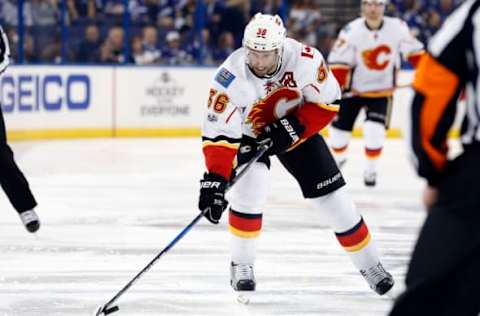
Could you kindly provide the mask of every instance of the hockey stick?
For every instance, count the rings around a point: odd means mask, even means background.
[[[112,306],[131,286],[159,260],[163,254],[167,252],[181,239],[188,233],[191,229],[203,216],[206,210],[203,210],[159,253],[136,275],[104,305],[99,306],[93,315],[96,316],[107,315],[119,310],[119,306]],[[230,182],[225,191],[226,193],[232,188],[234,184],[238,182],[258,159],[270,148],[270,144],[264,143],[259,146],[257,151],[253,158],[249,161],[245,165]]]
[[[342,99],[348,98],[359,97],[365,94],[387,93],[393,93],[396,89],[400,89],[412,87],[412,86],[411,82],[407,84],[403,84],[395,86],[392,88],[380,90],[360,91],[354,90],[356,91],[351,91],[347,92],[342,95]]]

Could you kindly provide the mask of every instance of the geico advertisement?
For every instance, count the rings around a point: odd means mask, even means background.
[[[109,128],[112,123],[112,68],[94,67],[10,66],[0,78],[0,102],[9,129],[58,128]]]
[[[122,67],[117,70],[116,82],[117,86],[117,105],[116,110],[117,116],[116,127],[121,128],[197,128],[201,125],[200,120],[207,103],[209,87],[214,73],[214,69],[190,68],[170,68],[166,67],[150,68],[144,68]]]

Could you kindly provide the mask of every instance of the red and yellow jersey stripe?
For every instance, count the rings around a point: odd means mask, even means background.
[[[214,173],[221,175],[226,179],[230,179],[233,167],[233,163],[240,145],[240,140],[230,138],[221,136],[212,139],[212,138],[202,137],[203,152],[205,157],[205,161],[206,167],[209,172]]]
[[[300,122],[305,128],[305,130],[302,135],[302,139],[306,139],[313,135],[317,133],[331,122],[339,110],[339,105],[333,104],[325,104],[306,102],[298,108],[295,114],[298,118]]]
[[[336,79],[339,84],[341,89],[345,90],[349,87],[351,78],[351,68],[349,65],[343,64],[330,64],[329,66]]]
[[[424,50],[420,50],[422,51],[419,51],[409,54],[406,59],[408,60],[411,65],[415,68],[417,68],[420,61],[422,57],[426,54]]]

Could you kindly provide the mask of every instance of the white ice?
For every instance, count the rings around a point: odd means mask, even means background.
[[[43,224],[37,236],[27,233],[4,195],[0,192],[0,315],[16,316],[91,315],[97,306],[106,302],[119,290],[161,250],[197,215],[198,181],[204,170],[200,139],[107,139],[12,142],[18,163],[28,178],[39,203],[38,212]],[[229,285],[229,241],[225,216],[220,225],[215,226],[202,219],[191,231],[127,292],[117,301],[120,309],[115,315],[360,315],[368,316],[387,315],[393,301],[373,293],[351,263],[329,229],[324,225],[302,197],[296,183],[275,159],[272,168],[273,186],[264,215],[264,226],[259,245],[256,269],[258,290],[248,306],[237,303]],[[423,182],[417,178],[408,161],[404,141],[388,140],[381,160],[378,186],[372,189],[362,186],[363,142],[355,139],[349,149],[349,159],[344,171],[350,192],[369,226],[386,268],[397,278],[396,292],[401,291],[410,253],[425,215],[419,198]]]

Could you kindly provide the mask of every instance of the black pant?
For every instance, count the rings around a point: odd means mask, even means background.
[[[322,136],[315,134],[295,148],[291,150],[277,155],[281,163],[287,170],[298,182],[305,198],[314,198],[326,195],[336,190],[345,185],[343,177],[331,153]],[[239,166],[249,161],[255,154],[257,145],[254,138],[244,135],[242,138],[240,149],[237,157],[237,161]],[[268,156],[264,155],[257,161],[265,163],[270,169],[270,160]]]
[[[442,315],[449,316],[477,316],[480,310],[480,187],[476,184],[480,176],[478,165],[480,158],[480,146],[466,148],[464,153],[448,165],[439,188],[439,198],[437,202],[432,208],[421,231],[411,259],[406,279],[407,290],[396,302],[390,316]]]
[[[23,174],[15,163],[13,153],[10,147],[8,146],[6,138],[6,132],[3,115],[0,110],[0,184],[14,208],[20,213],[27,210],[34,208],[37,204],[26,179]]]
[[[340,100],[340,109],[331,125],[338,129],[346,131],[352,131],[356,120],[361,110],[365,107],[366,113],[366,120],[381,123],[388,129],[390,119],[392,99],[391,97],[379,97],[375,98],[359,97],[353,97]]]

